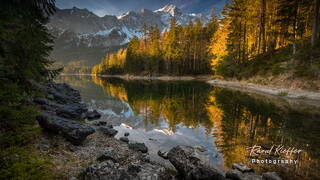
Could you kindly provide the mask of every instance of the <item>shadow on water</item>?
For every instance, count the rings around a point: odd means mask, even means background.
[[[128,126],[146,133],[149,138],[157,131],[165,131],[165,137],[158,141],[158,148],[166,147],[167,149],[179,144],[194,145],[202,145],[209,149],[208,155],[211,160],[226,169],[230,168],[233,162],[244,162],[259,172],[276,171],[285,179],[320,179],[319,171],[320,167],[320,110],[299,104],[299,108],[289,103],[253,96],[242,92],[229,90],[224,88],[213,87],[203,82],[183,81],[129,81],[118,79],[103,79],[92,77],[64,76],[59,80],[68,83],[80,90],[85,102],[95,108],[102,109],[110,109],[114,114],[119,115],[130,112],[125,118],[140,117],[131,121],[123,120]],[[267,157],[271,159],[298,159],[298,163],[294,165],[266,164],[251,164],[247,146],[260,145],[267,148],[281,144],[287,147],[294,147],[304,151],[298,156]],[[155,138],[161,139],[158,134]],[[139,119],[142,123],[137,123]]]

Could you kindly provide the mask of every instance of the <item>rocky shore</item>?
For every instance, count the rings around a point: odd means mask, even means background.
[[[124,133],[119,140],[114,137],[118,132],[110,122],[99,120],[101,116],[97,110],[89,110],[86,105],[81,102],[81,97],[79,91],[73,89],[67,84],[59,84],[52,82],[35,86],[44,94],[44,97],[37,97],[32,100],[40,107],[41,111],[37,118],[40,127],[43,129],[44,135],[40,137],[36,145],[43,153],[52,157],[55,170],[61,177],[61,179],[109,180],[140,179],[184,179],[188,180],[199,179],[212,179],[221,180],[225,179],[238,180],[277,180],[281,179],[276,173],[272,172],[265,173],[261,175],[255,173],[251,168],[239,163],[234,163],[231,171],[223,172],[210,163],[203,153],[207,150],[201,147],[179,146],[173,148],[167,152],[159,151],[158,155],[172,164],[175,169],[169,169],[153,161],[148,154],[148,148],[144,143],[136,142],[132,142],[128,140],[129,133]]]

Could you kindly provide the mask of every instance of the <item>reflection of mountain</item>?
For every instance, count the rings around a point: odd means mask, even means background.
[[[178,24],[186,24],[197,19],[201,19],[205,24],[208,20],[204,15],[198,14],[183,14],[180,9],[173,5],[168,5],[156,11],[151,11],[147,9],[143,9],[139,12],[130,11],[120,16],[113,16],[107,15],[103,17],[98,16],[86,9],[80,9],[75,7],[71,9],[58,9],[55,15],[50,20],[48,27],[51,33],[56,37],[54,50],[52,56],[55,60],[67,62],[72,61],[83,61],[90,65],[97,64],[100,62],[102,56],[105,55],[106,51],[112,51],[126,45],[133,36],[141,37],[143,25],[150,26],[158,25],[161,31],[169,28],[169,22],[172,17],[177,19]]]
[[[298,108],[301,110],[294,109],[287,105],[270,103],[266,100],[259,99],[241,92],[231,91],[220,88],[212,88],[204,83],[198,82],[161,82],[139,81],[127,81],[115,79],[98,79],[94,81],[103,87],[107,94],[128,103],[132,109],[135,115],[140,114],[139,125],[143,123],[146,130],[152,130],[156,128],[160,130],[166,129],[166,127],[160,128],[163,120],[167,122],[170,131],[177,132],[182,125],[193,128],[197,131],[200,126],[205,128],[207,136],[213,136],[213,142],[220,152],[222,152],[223,160],[226,167],[230,167],[233,162],[248,162],[248,154],[246,148],[255,144],[269,147],[274,144],[282,144],[288,147],[296,147],[305,151],[299,158],[300,164],[286,168],[276,165],[253,165],[257,171],[278,171],[287,178],[294,179],[319,179],[319,174],[316,170],[320,168],[320,158],[319,160],[320,146],[320,110],[313,109],[311,114],[308,109]],[[133,119],[130,123],[134,123]]]

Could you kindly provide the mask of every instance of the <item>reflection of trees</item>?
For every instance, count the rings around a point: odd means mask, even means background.
[[[168,122],[170,129],[174,131],[177,125],[181,123],[188,127],[194,128],[200,126],[205,127],[208,134],[214,131],[215,141],[219,151],[223,153],[223,159],[226,167],[230,167],[233,162],[248,162],[246,146],[251,146],[255,144],[269,147],[273,144],[282,144],[288,147],[296,147],[306,151],[299,157],[300,163],[287,170],[278,166],[266,165],[255,165],[256,171],[266,171],[265,169],[277,171],[291,171],[280,174],[297,174],[306,179],[318,179],[317,170],[319,168],[320,126],[319,115],[300,111],[294,110],[288,105],[283,105],[279,106],[267,100],[262,100],[240,92],[231,91],[220,88],[212,88],[204,83],[198,82],[169,82],[127,81],[116,79],[96,79],[95,82],[103,87],[106,93],[109,95],[129,103],[135,114],[143,114],[145,119],[145,128],[149,125],[159,125],[160,121],[159,118],[163,118]]]
[[[143,114],[145,119],[145,125],[148,126],[148,124],[159,125],[159,118],[162,118],[168,121],[169,127],[171,130],[175,130],[176,126],[181,123],[192,128],[202,125],[210,132],[213,126],[206,110],[207,95],[211,88],[209,85],[201,82],[164,82],[156,81],[158,82],[140,81],[129,81],[110,79],[106,79],[102,80],[97,78],[93,81],[102,86],[109,95],[128,102],[132,108],[135,114]]]
[[[109,83],[96,76],[92,76],[92,78],[93,82],[102,87],[107,94],[113,97],[115,97],[122,101],[128,101],[128,99],[126,91],[123,85],[118,83],[119,84],[115,85],[111,83]]]
[[[246,147],[251,146],[255,144],[269,147],[273,144],[282,144],[288,147],[295,147],[308,151],[299,156],[300,164],[292,168],[286,170],[277,166],[265,165],[256,166],[257,171],[262,171],[267,168],[274,168],[275,171],[296,171],[296,173],[284,173],[290,175],[297,174],[312,179],[317,176],[315,168],[319,168],[319,133],[319,115],[312,115],[302,112],[298,112],[286,107],[278,107],[271,103],[254,98],[251,96],[239,92],[229,91],[217,88],[210,93],[209,99],[215,99],[208,104],[208,109],[219,109],[223,113],[222,117],[214,119],[217,130],[214,134],[217,138],[215,142],[220,152],[223,152],[224,162],[227,167],[230,167],[233,162],[247,162],[247,154]]]

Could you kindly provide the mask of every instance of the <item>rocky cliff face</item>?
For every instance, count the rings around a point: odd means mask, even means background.
[[[143,9],[139,12],[130,11],[120,16],[113,16],[107,15],[103,17],[98,16],[86,9],[80,9],[75,7],[71,9],[58,9],[55,15],[50,20],[48,26],[51,33],[56,37],[54,50],[52,54],[53,59],[60,61],[66,61],[81,60],[96,61],[88,64],[94,64],[100,61],[99,55],[96,56],[96,53],[103,55],[106,51],[118,48],[127,44],[133,36],[141,37],[142,35],[141,31],[144,24],[148,26],[153,26],[157,24],[161,32],[162,31],[169,28],[169,22],[172,17],[176,18],[178,24],[186,24],[199,18],[204,22],[209,21],[204,15],[198,14],[183,14],[180,9],[173,5],[168,5],[160,9],[153,11],[147,9]],[[90,58],[86,57],[88,53],[93,55]],[[99,52],[91,49],[100,49]]]

